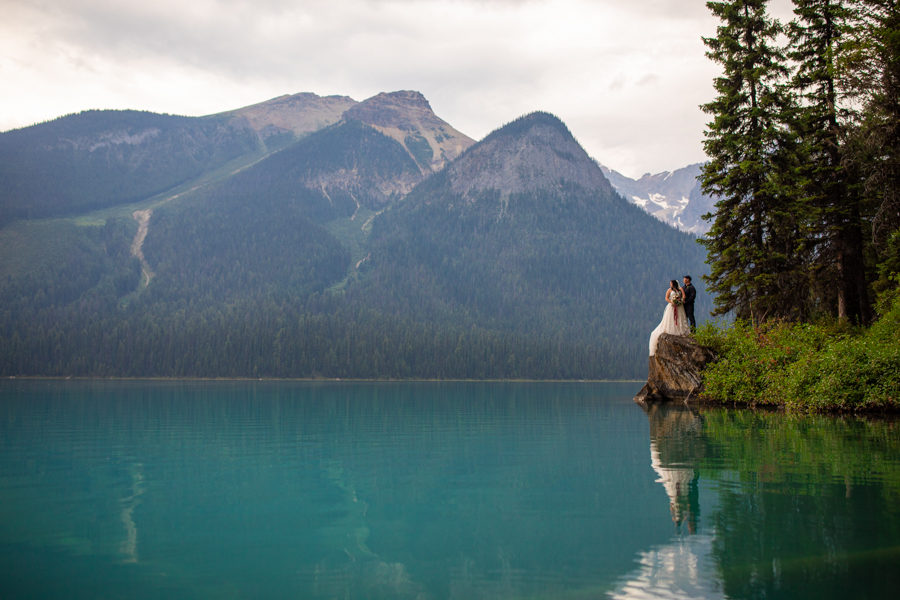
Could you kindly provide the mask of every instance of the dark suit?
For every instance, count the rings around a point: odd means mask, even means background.
[[[683,306],[691,327],[693,330],[696,326],[694,312],[694,304],[696,296],[696,290],[692,284],[688,283],[684,288],[684,301]]]

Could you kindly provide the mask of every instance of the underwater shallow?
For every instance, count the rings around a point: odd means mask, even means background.
[[[710,409],[655,408],[646,412],[632,402],[638,383],[449,383],[86,381],[9,380],[0,382],[0,598],[254,598],[391,599],[570,598],[892,598],[900,584],[900,432],[894,420]]]

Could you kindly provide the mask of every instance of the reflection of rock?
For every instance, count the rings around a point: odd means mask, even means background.
[[[669,500],[672,518],[678,526],[685,522],[689,534],[696,534],[700,514],[699,501],[699,467],[702,463],[706,446],[703,436],[703,420],[698,414],[686,407],[672,404],[641,404],[649,418],[651,466],[659,477],[657,482],[662,483]],[[676,535],[670,543],[639,553],[637,560],[637,568],[621,580],[609,597],[616,600],[661,599],[715,599],[724,598],[716,572],[716,566],[713,554],[713,537],[705,533],[698,535]]]
[[[702,425],[700,417],[688,409],[682,407],[654,405],[647,407],[650,430],[650,442],[651,466],[659,476],[657,482],[662,483],[669,498],[672,519],[678,526],[685,522],[690,533],[695,533],[699,514],[699,494],[698,485],[699,477],[695,468],[702,458],[703,446],[701,439]]]
[[[715,360],[716,356],[710,348],[698,345],[691,337],[662,334],[659,338],[656,354],[649,357],[649,373],[647,383],[634,398],[635,402],[644,403],[675,400],[688,401],[702,390],[701,373],[705,366]]]

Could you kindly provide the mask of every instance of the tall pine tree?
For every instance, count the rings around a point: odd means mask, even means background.
[[[804,240],[805,208],[793,187],[797,159],[790,121],[793,109],[792,99],[782,86],[788,75],[783,54],[774,44],[783,27],[766,13],[767,0],[730,0],[707,3],[708,8],[722,21],[715,38],[704,38],[708,57],[723,67],[723,74],[713,81],[718,97],[701,108],[714,118],[709,124],[704,145],[709,161],[704,167],[701,182],[704,192],[718,197],[715,213],[703,217],[713,221],[709,235],[700,241],[707,247],[711,273],[705,280],[716,294],[716,315],[734,311],[739,318],[801,318],[806,315],[809,302]]]
[[[813,211],[809,239],[816,251],[812,266],[813,283],[826,307],[836,311],[838,317],[858,322],[869,322],[873,316],[869,297],[865,260],[865,241],[863,231],[861,186],[857,185],[858,173],[846,159],[845,142],[848,124],[852,121],[852,111],[840,108],[839,97],[840,76],[837,67],[842,45],[851,29],[853,13],[845,0],[794,0],[796,18],[789,26],[791,45],[789,57],[796,65],[792,86],[800,96],[801,106],[793,122],[801,144],[802,161],[799,166],[797,185]]]
[[[847,0],[854,12],[852,34],[842,57],[842,90],[851,100],[862,108],[851,139],[850,161],[859,168],[865,178],[865,192],[872,204],[871,225],[873,242],[882,262],[889,251],[889,241],[900,226],[900,0]]]

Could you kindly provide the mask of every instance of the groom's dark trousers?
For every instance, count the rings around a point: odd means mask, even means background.
[[[685,313],[689,321],[691,329],[694,329],[696,326],[694,312],[694,303],[686,303],[682,306],[684,306]]]
[[[685,287],[685,301],[683,305],[685,312],[690,324],[691,329],[694,329],[696,326],[694,312],[694,302],[696,295],[696,289],[690,284]]]

